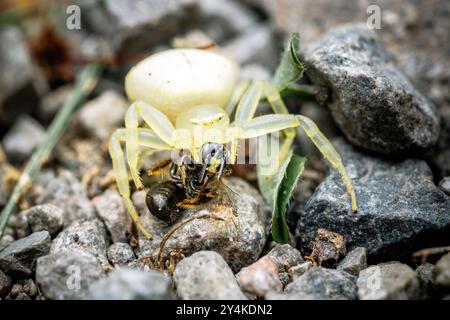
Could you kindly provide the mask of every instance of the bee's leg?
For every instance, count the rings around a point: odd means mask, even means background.
[[[163,160],[156,162],[156,164],[151,167],[147,172],[148,175],[154,175],[162,173],[162,172],[165,168],[171,164],[171,159],[166,159],[164,160]],[[171,168],[172,170],[172,167]]]
[[[112,160],[114,172],[115,174],[119,192],[129,213],[137,227],[140,232],[148,239],[152,239],[152,235],[144,228],[141,222],[134,206],[131,200],[130,195],[130,190],[128,182],[128,174],[124,157],[123,151],[120,145],[120,137],[121,137],[119,129],[112,135],[109,144],[109,152]]]
[[[251,138],[264,135],[266,134],[300,126],[326,159],[337,169],[341,176],[347,191],[351,198],[351,203],[352,211],[357,212],[357,203],[356,196],[351,181],[343,164],[340,156],[327,138],[323,134],[312,120],[302,115],[278,114],[274,114],[272,115],[266,115],[257,117],[242,125],[241,138]]]
[[[153,148],[160,150],[169,150],[173,148],[172,140],[175,136],[175,130],[171,122],[165,115],[155,108],[143,102],[136,102],[131,105],[127,111],[125,118],[126,147],[127,159],[129,166],[131,175],[135,184],[138,189],[142,189],[143,185],[138,172],[139,154],[140,136],[138,127],[139,123],[138,116],[140,115],[152,130],[147,130],[153,134],[153,137],[148,137],[150,140]]]

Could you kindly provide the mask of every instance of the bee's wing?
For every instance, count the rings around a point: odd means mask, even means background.
[[[237,195],[238,194],[227,185],[225,183],[222,179],[218,182],[219,184],[217,190],[217,197],[216,201],[217,205],[222,206],[224,206],[232,209],[233,216],[237,216],[237,210],[233,200],[233,195]]]

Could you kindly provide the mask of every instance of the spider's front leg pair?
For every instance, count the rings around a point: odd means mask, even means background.
[[[139,173],[139,150],[140,146],[158,150],[170,150],[174,149],[174,144],[173,140],[175,130],[172,124],[168,118],[158,110],[143,102],[136,102],[131,105],[126,114],[125,123],[126,127],[117,129],[113,134],[109,143],[109,152],[112,159],[114,172],[115,174],[119,192],[129,213],[137,227],[147,239],[152,239],[152,235],[143,227],[135,208],[130,198],[129,177],[123,150],[120,143],[125,141],[127,161],[131,176],[137,188],[142,190],[143,186]],[[144,121],[151,128],[139,128],[138,114],[142,117]]]
[[[337,169],[341,176],[347,191],[351,199],[351,207],[353,212],[357,212],[358,209],[356,197],[351,181],[343,164],[341,158],[331,143],[323,134],[312,120],[302,115],[294,115],[289,113],[280,95],[279,90],[269,83],[256,81],[252,83],[243,95],[237,107],[234,125],[238,130],[238,139],[247,139],[254,138],[275,132],[282,131],[285,136],[279,152],[279,159],[281,163],[287,155],[295,137],[295,128],[300,126],[326,159]],[[263,95],[265,96],[275,114],[254,117],[259,101]]]

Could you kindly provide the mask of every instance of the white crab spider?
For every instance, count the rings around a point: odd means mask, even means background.
[[[120,142],[125,142],[127,160],[130,174],[138,190],[143,188],[139,173],[139,148],[142,146],[156,150],[189,150],[197,160],[199,150],[204,143],[211,142],[230,145],[230,162],[235,164],[238,139],[252,138],[282,130],[285,136],[279,154],[281,160],[287,155],[295,136],[295,127],[300,126],[322,153],[340,173],[352,201],[352,210],[357,211],[356,199],[352,186],[340,157],[332,145],[309,118],[299,115],[290,115],[276,88],[268,82],[255,81],[250,84],[245,81],[239,82],[239,67],[231,60],[215,52],[196,49],[172,49],[151,56],[143,60],[130,70],[126,77],[125,84],[126,93],[133,103],[126,113],[125,128],[117,129],[110,139],[109,149],[119,191],[130,214],[139,229],[148,239],[152,235],[144,229],[130,199],[129,176]],[[258,104],[262,98],[266,98],[275,114],[254,117]],[[197,131],[203,132],[207,129],[220,135],[188,134]],[[139,127],[139,117],[143,119],[148,128]],[[235,111],[234,121],[230,121],[230,115]]]

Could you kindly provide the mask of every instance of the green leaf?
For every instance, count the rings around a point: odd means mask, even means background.
[[[287,204],[294,190],[298,180],[303,172],[306,159],[302,157],[293,154],[292,149],[279,168],[279,169],[275,174],[268,176],[261,175],[260,169],[258,172],[258,179],[259,187],[264,197],[271,207],[273,215],[272,218],[272,236],[275,241],[281,243],[286,243],[290,241],[289,232],[285,216]]]
[[[276,70],[274,76],[271,83],[281,91],[289,84],[298,80],[302,75],[304,71],[304,67],[297,55],[299,48],[299,37],[298,33],[292,33],[288,44],[285,48],[282,57],[281,61]]]

